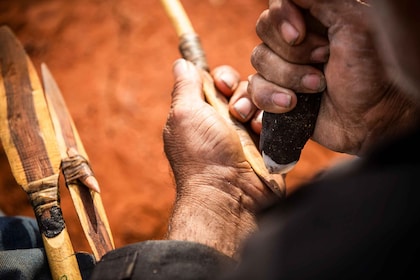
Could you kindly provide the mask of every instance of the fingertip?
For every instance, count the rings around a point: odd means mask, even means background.
[[[261,135],[262,125],[262,120],[263,112],[262,110],[258,110],[251,122],[251,127],[253,131],[259,135],[260,133]]]
[[[173,66],[173,72],[175,80],[174,82],[172,94],[173,97],[178,96],[178,97],[183,96],[189,96],[190,99],[195,96],[202,96],[202,78],[198,68],[191,62],[181,58],[174,61]]]
[[[304,75],[301,80],[301,83],[303,87],[307,90],[311,92],[321,92],[325,90],[326,86],[326,81],[324,75],[316,73],[311,73]]]
[[[198,68],[191,62],[182,58],[180,58],[175,61],[173,65],[173,72],[175,79],[176,82],[187,81],[201,83],[201,73],[200,73]]]
[[[233,93],[233,91],[237,88],[238,84],[236,77],[229,72],[224,72],[220,77],[220,81],[221,81],[225,88],[225,92],[229,92]]]
[[[250,118],[251,114],[254,110],[253,104],[252,101],[245,97],[243,97],[239,99],[233,104],[233,109],[237,114],[240,118],[241,121],[246,121]]]
[[[305,23],[301,9],[294,4],[290,1],[284,1],[280,3],[279,1],[275,1],[270,4],[270,15],[272,22],[277,24],[280,33],[282,38],[285,42],[291,46],[297,45],[301,43],[306,35],[306,28]]]
[[[216,68],[212,71],[212,75],[217,88],[225,95],[227,96],[231,96],[236,89],[237,89],[240,82],[240,76],[238,72],[231,67],[226,65],[224,66],[220,66]]]
[[[255,104],[257,108],[273,113],[285,113],[293,110],[296,105],[297,101],[295,93],[291,89],[287,88],[281,87],[271,82],[266,80],[258,74],[253,75],[249,76],[248,91],[254,104]]]
[[[282,22],[282,23],[280,26],[280,30],[284,40],[290,45],[292,46],[296,44],[299,39],[300,36],[299,31],[288,21],[286,20]]]
[[[179,58],[181,59],[177,59],[173,64],[173,72],[175,76],[179,76],[184,74],[187,70],[188,72],[188,63],[185,59]]]

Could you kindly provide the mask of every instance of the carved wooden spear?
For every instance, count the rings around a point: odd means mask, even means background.
[[[68,110],[60,90],[46,64],[41,64],[41,70],[45,91],[46,98],[53,124],[62,160],[61,168],[77,214],[86,237],[94,255],[96,260],[99,261],[103,255],[115,248],[109,224],[99,191],[99,185],[90,166],[88,157],[78,133],[75,125]]]
[[[59,201],[58,180],[61,158],[55,136],[54,130],[40,81],[32,64],[20,43],[8,27],[0,27],[0,65],[1,69],[0,86],[0,137],[11,167],[12,172],[17,182],[28,195],[37,219],[53,279],[82,279],[75,255],[64,221]]]
[[[242,124],[230,115],[226,98],[219,92],[215,88],[213,79],[209,73],[209,69],[203,49],[201,45],[199,37],[195,32],[193,27],[182,5],[179,0],[161,0],[164,7],[174,26],[179,39],[179,48],[180,52],[185,59],[193,62],[196,66],[202,70],[203,82],[203,88],[206,99],[225,120],[229,124],[235,129],[240,139],[245,156],[247,160],[252,167],[254,171],[265,184],[275,193],[281,198],[285,197],[285,186],[282,174],[270,174],[264,163],[263,159],[251,136]]]

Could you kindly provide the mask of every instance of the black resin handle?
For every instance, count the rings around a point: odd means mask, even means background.
[[[278,114],[263,112],[262,129],[260,140],[260,149],[262,153],[265,164],[270,173],[286,173],[291,170],[299,159],[303,148],[313,133],[320,106],[321,98],[321,93],[313,94],[301,94],[297,93],[297,105],[292,111],[282,114]]]

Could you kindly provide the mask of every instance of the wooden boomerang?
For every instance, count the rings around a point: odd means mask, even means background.
[[[283,174],[271,174],[267,168],[259,151],[248,131],[240,122],[230,115],[227,100],[221,93],[216,90],[213,80],[209,73],[209,70],[205,55],[198,36],[195,32],[189,19],[182,5],[179,0],[161,0],[164,7],[175,28],[180,41],[179,45],[179,49],[184,58],[192,62],[202,70],[203,84],[203,90],[207,101],[225,120],[231,127],[235,129],[240,140],[246,159],[260,179],[263,182],[276,194],[281,198],[286,197],[286,191]]]
[[[65,224],[59,202],[58,187],[58,180],[61,158],[44,95],[37,73],[19,41],[15,37],[8,27],[2,26],[0,30],[0,65],[1,69],[0,92],[0,137],[14,176],[17,182],[28,195],[37,219],[53,279],[82,279],[75,255]]]
[[[86,237],[97,261],[106,253],[115,248],[109,225],[99,192],[99,188],[88,161],[88,157],[82,143],[76,128],[63,98],[60,90],[51,73],[45,64],[41,64],[41,69],[46,98],[53,124],[62,160],[62,168],[66,183],[71,195],[72,200]]]

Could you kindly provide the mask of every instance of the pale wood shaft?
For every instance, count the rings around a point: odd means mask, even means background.
[[[42,238],[47,256],[50,269],[53,280],[80,280],[82,279],[75,254],[66,228],[60,234],[52,238],[48,238],[43,235]]]
[[[72,201],[79,219],[86,238],[91,248],[96,260],[99,261],[103,255],[115,248],[114,242],[106,213],[99,193],[88,188],[83,182],[82,178],[88,175],[93,178],[93,172],[89,167],[88,157],[76,127],[59,88],[52,74],[46,65],[42,63],[41,67],[46,96],[47,101],[62,159],[62,168],[66,183],[70,193]],[[81,170],[81,173],[76,172],[76,177],[68,176],[68,172],[72,173],[76,170]],[[92,174],[85,174],[82,172],[90,170]],[[74,158],[83,159],[82,161],[74,160]]]
[[[174,27],[176,32],[179,37],[183,36],[185,34],[195,33],[194,29],[182,5],[179,0],[161,0],[162,3]]]
[[[68,188],[79,219],[89,245],[96,260],[99,261],[103,255],[115,248],[114,242],[111,233],[110,227],[104,208],[100,194],[94,191],[90,190],[85,186],[81,186],[76,184],[67,184]]]
[[[28,195],[31,200],[41,233],[50,266],[51,272],[55,279],[72,279],[77,280],[81,278],[73,248],[65,226],[58,200],[58,176],[61,159],[41,84],[32,63],[20,43],[8,27],[4,26],[0,28],[0,67],[1,71],[0,98],[0,137],[14,176],[17,182]]]

